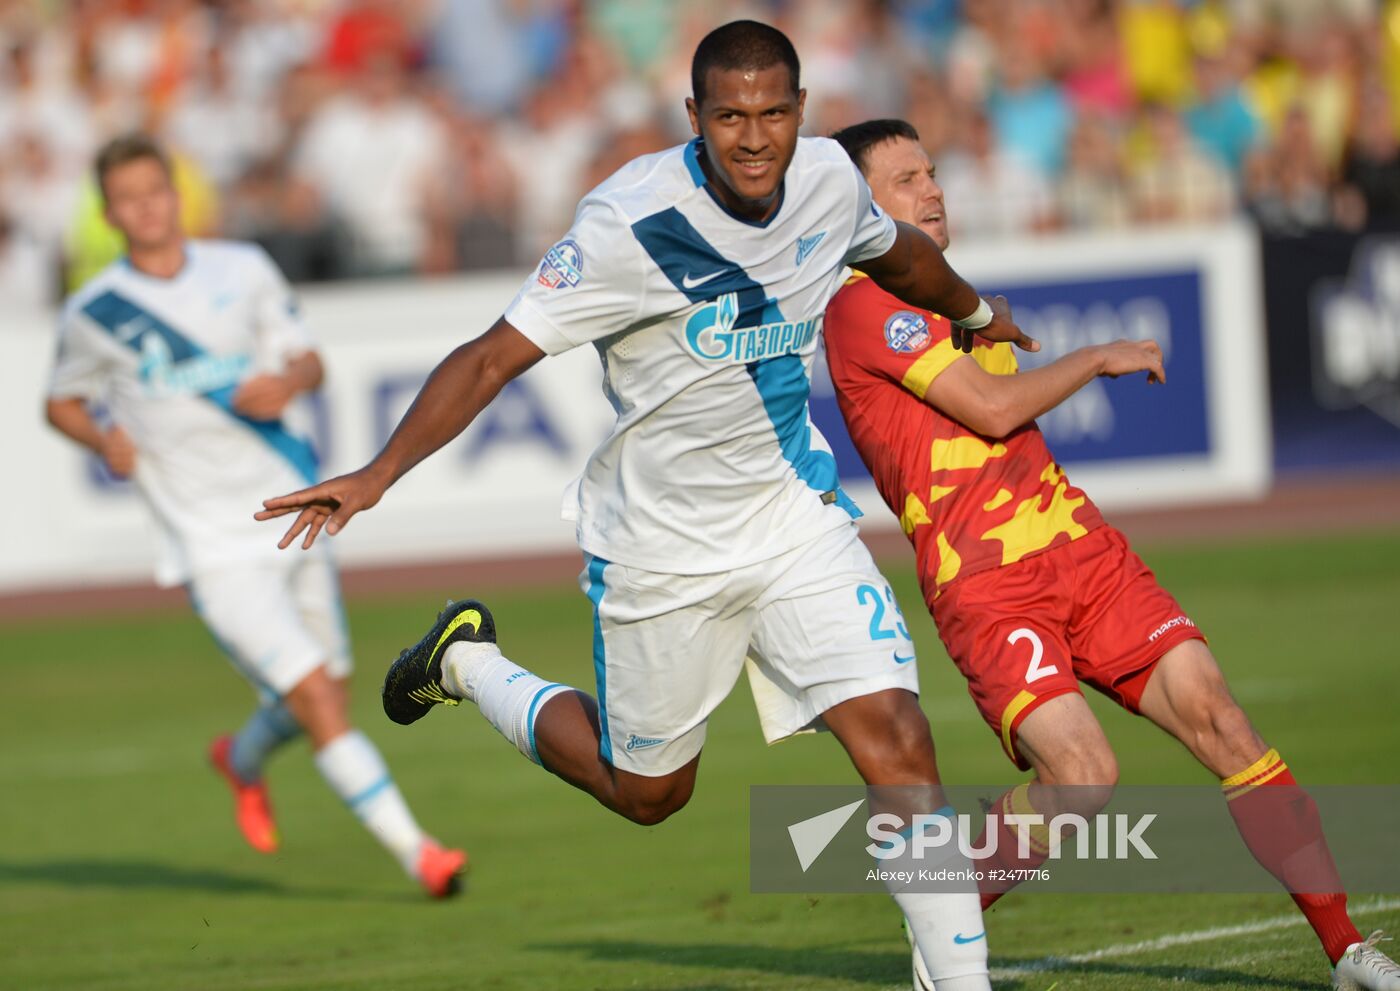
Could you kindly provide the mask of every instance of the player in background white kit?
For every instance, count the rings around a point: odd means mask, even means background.
[[[349,722],[347,684],[352,665],[334,565],[328,552],[292,559],[278,553],[244,509],[248,498],[274,478],[289,486],[316,481],[316,457],[297,419],[306,415],[296,398],[320,386],[322,366],[282,274],[258,246],[220,241],[186,241],[179,228],[178,203],[166,157],[149,139],[135,136],[114,140],[99,154],[96,169],[108,220],[125,236],[129,252],[73,295],[65,305],[46,414],[60,432],[100,454],[115,475],[132,478],[152,510],[166,546],[157,578],[164,585],[186,582],[194,608],[233,663],[258,691],[261,704],[240,732],[215,740],[209,757],[233,789],[238,825],[252,847],[268,854],[277,848],[277,836],[262,776],[263,761],[275,750],[305,731],[321,774],[372,834],[429,893],[440,898],[454,892],[466,855],[440,846],[415,821],[375,746]],[[94,402],[106,404],[113,424],[104,427],[91,413]]]
[[[490,613],[477,601],[457,603],[388,671],[385,710],[397,722],[412,722],[436,703],[468,698],[522,753],[636,823],[655,824],[685,805],[694,787],[706,720],[746,667],[768,740],[818,728],[834,731],[868,784],[916,786],[945,815],[929,726],[919,706],[913,649],[888,586],[860,541],[852,518],[860,513],[839,488],[834,459],[808,417],[809,374],[825,307],[851,262],[910,304],[958,316],[969,348],[972,331],[1035,347],[950,269],[934,242],[915,228],[896,224],[874,205],[867,184],[837,143],[797,137],[804,99],[796,53],[781,31],[747,20],[716,28],[696,49],[688,107],[696,141],[633,161],[583,199],[572,226],[492,328],[439,364],[384,450],[363,470],[265,502],[259,520],[298,512],[281,545],[311,547],[323,526],[334,535],[411,467],[462,431],[507,381],[547,355],[592,342],[605,366],[604,390],[619,416],[612,434],[589,460],[574,499],[586,568],[580,580],[593,603],[597,697],[544,681],[500,654]],[[916,892],[892,887],[939,991],[988,988],[986,943],[976,894]]]

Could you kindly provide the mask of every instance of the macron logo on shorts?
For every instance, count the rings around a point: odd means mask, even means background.
[[[1184,626],[1195,627],[1196,625],[1190,618],[1184,615],[1180,615],[1164,623],[1148,636],[1148,642],[1154,642],[1173,628]]]

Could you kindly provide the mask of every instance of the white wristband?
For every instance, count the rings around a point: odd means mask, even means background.
[[[993,320],[993,311],[985,298],[979,298],[979,306],[970,315],[962,319],[954,319],[950,321],[963,329],[975,331],[985,328]]]

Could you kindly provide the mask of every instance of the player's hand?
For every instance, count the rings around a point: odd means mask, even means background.
[[[124,429],[119,425],[114,425],[104,433],[98,451],[109,472],[117,478],[127,478],[135,471],[137,453],[135,445]]]
[[[1009,303],[1004,296],[998,295],[987,299],[993,313],[993,319],[987,326],[975,331],[952,325],[951,338],[953,347],[965,353],[971,353],[975,336],[980,336],[986,340],[994,342],[1009,342],[1028,352],[1034,352],[1040,349],[1039,343],[1023,333],[1013,320]]]
[[[1149,340],[1137,341],[1120,340],[1098,347],[1104,363],[1100,375],[1113,378],[1147,370],[1149,384],[1164,384],[1166,380],[1161,349],[1155,341]]]
[[[309,549],[323,528],[331,535],[338,533],[356,513],[376,505],[390,483],[371,465],[359,471],[334,478],[315,486],[263,501],[264,509],[254,514],[256,520],[263,521],[294,513],[298,515],[278,544],[279,549],[287,549],[303,532],[302,549]]]
[[[297,391],[287,375],[264,373],[252,376],[243,382],[233,396],[232,403],[234,411],[254,420],[269,421],[278,419]]]

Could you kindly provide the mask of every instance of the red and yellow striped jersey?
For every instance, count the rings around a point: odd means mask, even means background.
[[[925,402],[923,397],[935,378],[959,359],[974,360],[991,374],[1016,374],[1017,364],[1012,345],[978,340],[970,356],[953,349],[947,319],[909,307],[859,274],[840,290],[826,309],[825,336],[829,367],[848,429],[884,500],[896,514],[916,550],[922,588],[929,603],[957,578],[1009,564],[1082,536],[1104,521],[1084,492],[1070,484],[1048,450],[1039,428],[1032,421],[999,441],[983,437]]]

